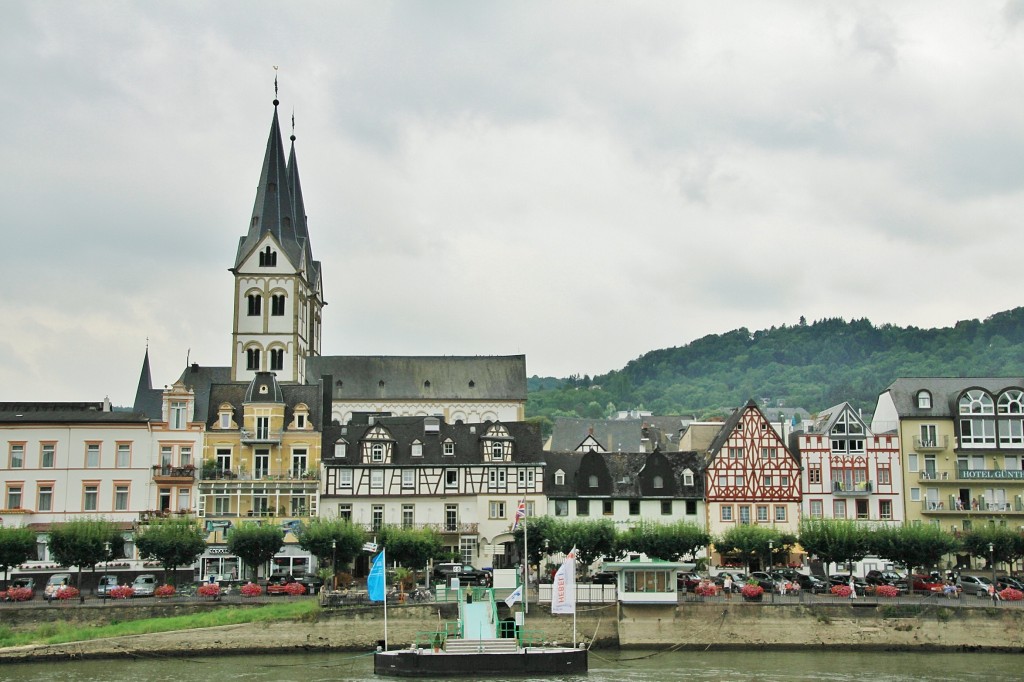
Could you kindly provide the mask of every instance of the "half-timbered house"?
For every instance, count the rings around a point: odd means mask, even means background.
[[[819,413],[806,431],[791,434],[790,441],[793,451],[797,453],[803,466],[801,510],[804,518],[852,519],[872,523],[903,523],[902,478],[898,435],[893,432],[880,435],[873,434],[858,412],[848,403],[844,402]]]
[[[523,422],[448,423],[439,417],[403,417],[357,414],[346,425],[333,424],[325,435],[325,452],[321,493],[321,516],[347,518],[372,530],[386,524],[410,527],[429,527],[440,531],[447,550],[460,553],[464,561],[502,568],[511,561],[505,547],[512,542],[511,527],[517,504],[525,499],[527,516],[544,512],[544,463],[539,428]]]
[[[800,463],[752,399],[727,419],[708,449],[705,479],[708,530],[713,535],[719,535],[739,524],[758,524],[773,527],[785,532],[796,533],[798,528],[801,496]]]

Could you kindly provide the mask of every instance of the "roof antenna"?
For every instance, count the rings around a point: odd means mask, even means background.
[[[278,106],[279,102],[278,97],[278,83],[277,72],[279,67],[276,65],[274,65],[273,68],[275,71],[274,87],[275,89],[275,98],[273,102],[274,106]]]

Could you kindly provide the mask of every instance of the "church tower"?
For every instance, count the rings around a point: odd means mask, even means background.
[[[277,110],[279,102],[275,98],[273,117],[252,215],[247,234],[240,239],[234,267],[230,269],[234,276],[234,302],[231,381],[250,382],[259,371],[275,372],[278,382],[305,383],[306,358],[320,355],[321,313],[324,304],[320,262],[313,260],[294,146],[295,136],[291,136],[291,150],[286,163]]]

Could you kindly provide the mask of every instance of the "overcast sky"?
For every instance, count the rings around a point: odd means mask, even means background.
[[[619,368],[648,350],[681,345],[708,334],[836,317],[938,328],[1021,305],[1021,252],[1024,209],[1024,7],[1022,0],[887,2],[290,2],[7,2],[0,23],[0,143],[3,246],[0,250],[0,400],[132,400],[148,338],[155,385],[171,384],[186,364],[229,365],[234,255],[250,219],[270,118],[277,64],[283,124],[295,111],[298,155],[314,254],[324,265],[324,354],[477,355],[525,353],[529,375],[596,374]]]

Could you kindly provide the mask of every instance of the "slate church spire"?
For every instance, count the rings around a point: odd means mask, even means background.
[[[295,136],[291,136],[292,146],[286,163],[278,113],[277,84],[275,77],[274,111],[252,212],[246,234],[240,239],[232,272],[235,279],[233,331],[232,336],[232,380],[248,382],[260,371],[274,372],[280,382],[305,382],[305,358],[320,354],[320,324],[323,302],[320,263],[313,260],[294,146]]]

